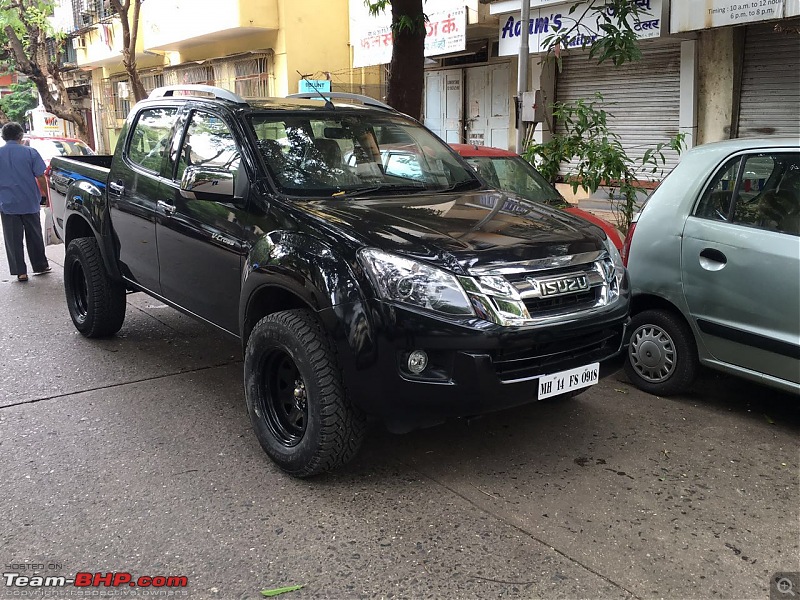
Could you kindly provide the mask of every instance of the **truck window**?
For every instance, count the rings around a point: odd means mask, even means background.
[[[177,108],[151,108],[143,110],[139,115],[129,140],[127,151],[127,158],[134,163],[157,174],[161,169],[173,127],[177,118]]]
[[[175,180],[180,181],[187,166],[203,166],[224,169],[231,172],[236,172],[240,164],[240,154],[231,131],[221,118],[199,111],[195,111],[192,116],[186,136],[179,157]]]

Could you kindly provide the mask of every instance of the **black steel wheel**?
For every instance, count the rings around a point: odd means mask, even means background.
[[[86,337],[100,337],[113,335],[120,329],[124,321],[126,308],[126,298],[124,286],[119,282],[112,280],[105,268],[96,238],[78,238],[71,241],[65,254],[64,273],[64,284],[68,310],[76,329]]]
[[[264,393],[259,394],[260,407],[272,434],[278,441],[288,447],[296,446],[302,439],[306,431],[308,419],[308,407],[305,383],[296,365],[290,355],[283,351],[277,349],[264,357],[261,367],[262,377],[261,385]]]
[[[244,367],[245,391],[248,410],[255,433],[263,449],[280,468],[296,477],[308,477],[334,469],[350,461],[358,453],[366,428],[364,414],[351,404],[345,392],[336,355],[328,336],[313,313],[307,310],[288,310],[266,316],[256,324],[247,342]]]
[[[699,364],[694,337],[687,324],[678,315],[665,310],[654,309],[644,311],[634,316],[628,330],[630,334],[627,356],[624,365],[627,377],[640,389],[652,394],[666,396],[678,394],[687,390],[693,381]]]

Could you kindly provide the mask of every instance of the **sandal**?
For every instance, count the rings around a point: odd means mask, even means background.
[[[26,274],[20,274],[22,275],[18,275],[17,278],[19,282],[27,282],[28,280],[28,275]]]

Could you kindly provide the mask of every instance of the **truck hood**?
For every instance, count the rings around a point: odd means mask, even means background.
[[[597,251],[603,248],[603,233],[598,227],[561,211],[505,193],[479,190],[465,193],[338,199],[314,201],[301,205],[301,210],[316,220],[333,225],[335,231],[346,235],[358,246],[370,246],[434,263],[454,271],[467,272],[472,269],[494,267],[510,263],[552,258]]]

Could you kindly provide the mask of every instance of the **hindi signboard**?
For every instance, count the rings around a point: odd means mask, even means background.
[[[393,36],[391,28],[391,13],[387,11],[375,16],[365,15],[357,9],[351,16],[351,42],[354,51],[353,67],[363,67],[390,63],[393,47]],[[438,10],[427,13],[425,46],[424,53],[425,57],[463,51],[466,47],[467,8],[456,5],[446,10]],[[363,0],[354,1],[363,4]],[[354,4],[351,0],[351,11]]]

